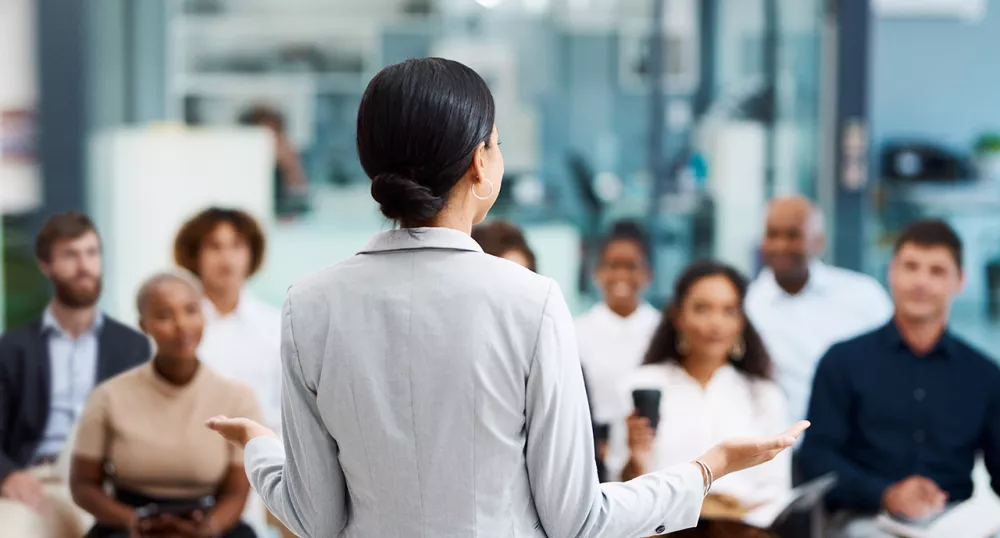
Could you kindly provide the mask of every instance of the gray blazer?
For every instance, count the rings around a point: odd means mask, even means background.
[[[261,436],[247,444],[245,458],[249,480],[273,514],[295,533],[305,538],[358,537],[641,537],[692,527],[698,522],[704,480],[695,464],[686,464],[624,483],[600,485],[596,474],[592,430],[570,312],[556,283],[508,261],[485,254],[467,234],[431,227],[414,231],[400,230],[379,234],[357,256],[305,279],[289,289],[283,311],[282,346],[283,378],[283,441]]]

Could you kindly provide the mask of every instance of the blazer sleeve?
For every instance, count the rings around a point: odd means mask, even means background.
[[[615,536],[623,538],[656,535],[693,527],[697,524],[703,499],[703,478],[697,466],[689,463],[646,475],[625,483],[599,484],[593,460],[594,451],[591,423],[571,316],[558,286],[552,283],[545,306],[527,381],[526,417],[527,439],[526,454],[529,480],[537,513],[546,535],[552,538]]]
[[[282,441],[272,437],[259,437],[250,441],[245,448],[245,466],[250,483],[273,515],[295,534],[303,538],[325,538],[339,535],[346,525],[348,515],[346,482],[339,460],[339,447],[322,422],[317,403],[316,389],[305,378],[296,346],[293,324],[292,290],[289,290],[283,307],[281,352],[283,373],[282,404]]]
[[[8,443],[7,438],[11,426],[8,419],[15,415],[11,412],[14,406],[12,399],[14,382],[10,372],[12,363],[16,360],[17,351],[10,341],[9,333],[7,336],[0,336],[0,485],[6,480],[7,476],[18,470],[18,466],[12,458],[4,449]]]

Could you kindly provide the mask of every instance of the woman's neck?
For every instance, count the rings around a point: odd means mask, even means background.
[[[235,311],[239,303],[241,292],[241,288],[230,289],[226,288],[218,289],[212,289],[205,287],[205,295],[213,305],[217,312],[222,316],[228,315]]]
[[[729,360],[728,356],[718,357],[711,357],[697,354],[693,351],[682,359],[681,363],[686,372],[703,387],[707,385],[718,370],[728,364]]]
[[[471,236],[472,226],[473,228],[472,220],[468,218],[464,215],[457,212],[442,210],[438,215],[426,223],[420,226],[410,226],[413,227],[425,227],[444,228],[456,230]]]
[[[200,362],[196,359],[182,359],[167,357],[160,355],[156,355],[153,360],[153,366],[158,375],[159,375],[171,384],[177,386],[184,386],[191,382],[200,367]]]

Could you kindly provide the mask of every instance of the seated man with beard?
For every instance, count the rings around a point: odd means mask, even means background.
[[[54,464],[66,445],[88,394],[96,384],[149,360],[152,350],[146,337],[101,313],[96,306],[101,291],[102,259],[100,239],[91,220],[78,212],[55,215],[45,223],[36,240],[36,254],[41,270],[52,282],[55,295],[39,319],[9,332],[0,338],[0,536],[82,536],[81,522],[70,500],[65,478],[54,471]]]

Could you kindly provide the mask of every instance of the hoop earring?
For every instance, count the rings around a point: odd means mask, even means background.
[[[487,195],[483,196],[478,195],[475,189],[476,184],[473,184],[471,189],[474,197],[480,200],[485,200],[489,199],[492,195],[494,190],[494,185],[489,179],[485,178],[480,178],[489,185],[489,192]]]
[[[682,333],[678,335],[676,343],[676,350],[679,355],[683,357],[688,355],[690,351],[690,345],[686,337]]]
[[[741,336],[738,341],[734,345],[731,351],[731,356],[734,361],[738,361],[742,360],[744,356],[746,351],[746,347],[744,339]]]

